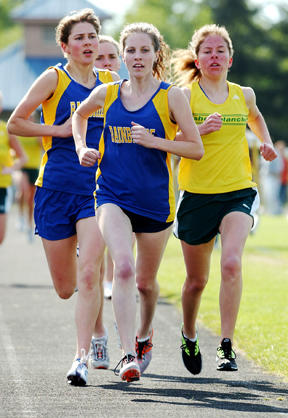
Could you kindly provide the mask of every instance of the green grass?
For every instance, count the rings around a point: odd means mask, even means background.
[[[288,218],[283,216],[262,216],[256,233],[248,237],[243,257],[243,294],[235,334],[235,345],[251,359],[267,370],[288,379],[288,257]],[[177,239],[171,236],[160,269],[158,277],[161,289],[161,294],[181,308],[181,290],[185,275],[185,269],[180,244]],[[215,249],[212,256],[210,278],[202,297],[199,320],[215,334],[220,335],[220,323],[218,299],[220,280],[220,249]]]

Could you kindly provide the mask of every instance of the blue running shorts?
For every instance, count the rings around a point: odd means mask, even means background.
[[[35,232],[39,236],[48,240],[59,240],[71,237],[76,234],[76,222],[81,219],[95,216],[94,199],[93,194],[90,196],[79,195],[63,192],[54,191],[37,186],[35,196],[35,206],[34,210]]]

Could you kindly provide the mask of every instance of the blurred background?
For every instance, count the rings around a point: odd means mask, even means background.
[[[270,214],[286,213],[288,176],[287,171],[287,153],[288,137],[287,133],[288,81],[288,6],[287,0],[201,0],[108,0],[104,2],[96,0],[36,0],[0,0],[0,90],[3,95],[3,110],[1,118],[7,120],[14,108],[38,75],[49,66],[63,60],[62,54],[55,42],[55,28],[59,20],[72,10],[76,10],[86,7],[92,7],[101,20],[103,34],[108,34],[118,39],[123,24],[135,21],[147,21],[156,25],[172,49],[186,48],[195,30],[204,24],[213,23],[226,26],[231,36],[235,51],[233,65],[229,75],[229,80],[254,89],[257,99],[257,103],[266,120],[273,142],[279,144],[279,157],[274,164],[265,164],[259,158],[259,143],[251,132],[247,132],[255,180],[259,185],[262,203],[262,210]],[[122,63],[120,77],[127,77],[125,67]]]

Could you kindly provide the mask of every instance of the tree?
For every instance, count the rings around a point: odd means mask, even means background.
[[[14,25],[14,24],[10,16],[11,10],[12,9],[23,2],[23,0],[1,0],[0,5],[0,24],[1,30],[6,29],[6,28]]]
[[[287,96],[288,86],[288,22],[288,9],[283,8],[281,12],[281,20],[270,28],[266,46],[270,53],[270,59],[264,70],[264,74],[266,81],[266,87],[260,94],[260,99],[263,104],[268,125],[275,141],[276,140],[283,139],[288,146],[287,124],[287,117],[286,113],[288,106],[288,100]]]
[[[185,48],[187,46],[195,27],[193,23],[195,16],[198,16],[198,24],[204,24],[209,18],[209,8],[201,9],[201,4],[187,0],[135,0],[133,7],[125,16],[125,24],[140,21],[145,21],[154,24],[159,30],[163,36],[165,41],[172,49],[179,48]],[[118,36],[119,32],[113,35]]]
[[[288,86],[287,72],[288,68],[288,7],[282,6],[281,20],[276,24],[270,24],[259,19],[259,13],[262,7],[254,7],[246,0],[189,0],[135,0],[133,7],[125,16],[125,23],[140,21],[147,21],[154,24],[160,31],[172,49],[187,47],[194,30],[207,23],[215,23],[226,26],[232,39],[235,51],[232,68],[228,79],[242,85],[251,86],[255,91],[257,98],[257,103],[266,120],[273,139],[283,139],[288,143],[288,134],[286,140],[286,135],[288,99],[285,94]]]

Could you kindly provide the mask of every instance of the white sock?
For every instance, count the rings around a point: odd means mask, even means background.
[[[197,332],[196,333],[195,338],[188,338],[184,333],[183,331],[183,335],[184,337],[192,342],[196,342],[198,337]]]
[[[139,339],[141,338],[137,338],[137,341],[140,342],[144,342],[148,340],[149,340],[149,336],[147,337]]]

